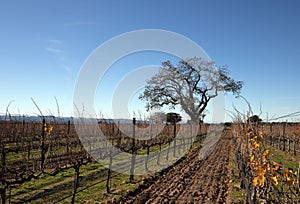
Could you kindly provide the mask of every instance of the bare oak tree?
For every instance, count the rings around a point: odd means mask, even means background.
[[[201,58],[193,57],[195,58],[189,58],[185,60],[180,60],[175,67],[170,61],[163,62],[157,74],[153,76],[150,80],[146,81],[147,84],[143,93],[138,98],[147,102],[146,106],[147,110],[160,107],[167,105],[173,108],[178,105],[190,116],[191,121],[198,122],[200,116],[207,106],[209,101],[216,96],[222,91],[227,92],[231,92],[236,95],[238,95],[243,85],[243,81],[236,81],[229,76],[229,72],[226,66],[217,67],[214,62],[205,60]]]

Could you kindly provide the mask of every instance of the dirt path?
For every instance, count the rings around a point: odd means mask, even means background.
[[[172,168],[159,176],[153,177],[153,179],[149,181],[137,191],[127,197],[124,203],[200,203],[225,203],[228,190],[228,165],[230,149],[231,148],[229,135],[225,132],[220,139],[212,153],[206,160],[200,161],[198,158],[199,151],[195,151],[190,155]]]

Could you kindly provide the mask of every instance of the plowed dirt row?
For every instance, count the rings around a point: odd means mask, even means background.
[[[231,145],[230,144],[230,138],[228,133],[224,132],[212,153],[206,160],[200,161],[198,157],[199,151],[195,151],[190,155],[172,168],[160,175],[155,177],[143,186],[137,191],[127,197],[124,203],[200,203],[225,203],[228,190],[228,185],[229,181],[228,174],[228,164]]]

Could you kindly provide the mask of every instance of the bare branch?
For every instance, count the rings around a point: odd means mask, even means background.
[[[37,104],[31,96],[31,99],[34,104],[38,110],[40,114],[42,117],[43,119],[44,117],[44,116],[42,112]]]
[[[7,106],[6,109],[5,121],[7,117],[7,115],[8,115],[11,121],[11,115],[9,111],[10,104],[11,105],[14,101],[15,100],[11,100]]]
[[[56,102],[57,110],[58,117],[60,118],[60,110],[57,98],[54,96]]]

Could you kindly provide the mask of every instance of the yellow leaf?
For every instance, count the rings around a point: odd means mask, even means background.
[[[257,135],[252,135],[254,136],[251,136],[250,140],[252,141],[257,139]]]
[[[254,166],[254,161],[255,157],[256,156],[252,155],[250,157],[250,165],[253,166]]]
[[[247,135],[249,136],[250,135],[254,132],[253,131],[252,129],[249,129],[246,134]]]
[[[256,186],[257,186],[258,182],[258,176],[255,176],[253,179],[253,185]]]
[[[45,133],[47,130],[47,124],[45,122],[43,126]]]
[[[270,154],[270,150],[266,149],[262,154],[263,157],[265,158],[269,156]]]
[[[258,174],[260,175],[264,175],[266,172],[266,166],[260,166],[257,171]]]
[[[270,178],[270,180],[271,180],[273,184],[278,185],[278,182],[277,175],[273,174],[274,175],[270,174],[269,173],[268,178]]]
[[[259,185],[261,187],[265,186],[264,185],[264,179],[265,181],[264,175],[258,175],[254,177],[253,180],[253,185],[255,186]]]
[[[259,148],[260,146],[259,142],[255,141],[252,145],[252,148],[255,149]]]
[[[260,186],[263,187],[264,185],[265,178],[264,175],[259,176],[260,180],[259,178]]]
[[[48,131],[49,135],[52,131],[53,129],[53,126],[49,126]]]

